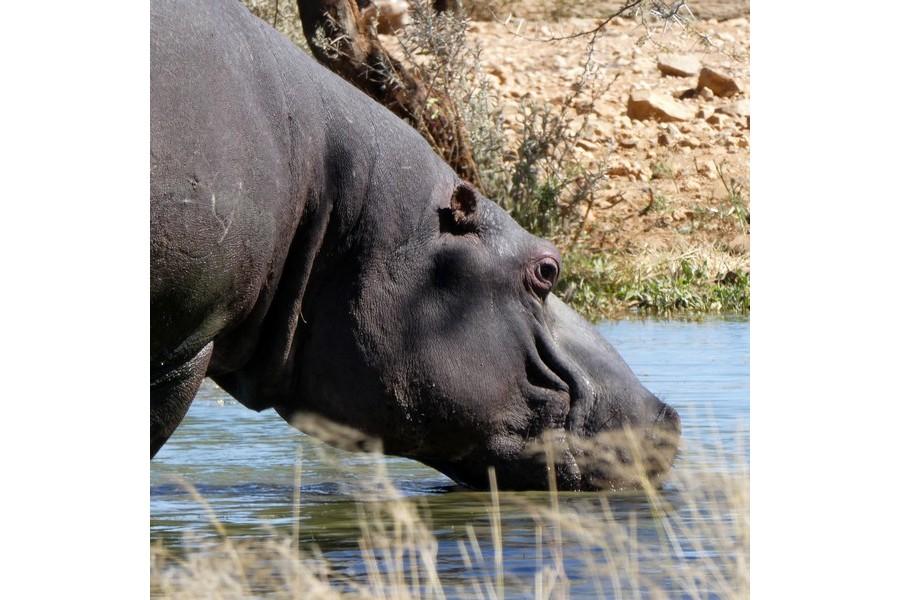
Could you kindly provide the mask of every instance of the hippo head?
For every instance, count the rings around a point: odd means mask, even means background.
[[[676,452],[680,429],[678,413],[645,389],[619,355],[598,332],[552,293],[564,263],[554,245],[525,231],[505,211],[464,183],[456,183],[434,193],[422,213],[406,217],[412,225],[391,244],[380,243],[342,268],[357,270],[353,285],[337,285],[337,278],[320,277],[315,312],[310,311],[310,336],[300,357],[302,406],[278,408],[286,418],[313,413],[356,428],[383,440],[385,452],[416,459],[471,487],[487,488],[489,467],[493,467],[500,488],[582,490],[634,485],[640,476],[653,481],[668,470]],[[637,475],[622,465],[638,466]]]

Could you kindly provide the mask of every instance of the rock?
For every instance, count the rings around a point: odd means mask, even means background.
[[[500,84],[502,85],[506,83],[507,79],[506,75],[503,69],[496,65],[489,65],[486,70],[489,74],[497,78]]]
[[[705,161],[701,161],[697,164],[697,168],[698,174],[705,176],[706,178],[713,179],[717,177],[716,163],[712,160],[707,160]]]
[[[719,125],[722,123],[722,119],[720,115],[715,113],[705,118],[706,122],[712,125]]]
[[[745,255],[750,253],[750,236],[746,233],[739,233],[730,240],[726,245],[728,250],[732,253],[738,255]]]
[[[693,111],[681,104],[672,97],[645,91],[633,91],[628,99],[627,112],[629,118],[641,120],[651,119],[664,122],[677,121],[685,121],[693,118]]]
[[[659,145],[666,146],[670,146],[676,144],[682,135],[676,127],[670,123],[660,126],[660,132],[657,140]]]
[[[606,140],[612,138],[614,130],[614,125],[608,122],[600,121],[595,124],[593,132],[595,136],[601,139]]]
[[[680,77],[689,77],[697,74],[701,67],[700,62],[694,55],[664,54],[660,54],[657,61],[657,68],[665,75]]]
[[[714,93],[710,89],[702,87],[699,92],[700,97],[706,100],[713,100],[715,97]]]
[[[697,111],[696,116],[701,119],[706,120],[715,113],[714,107],[704,106]]]
[[[741,117],[749,117],[750,109],[749,100],[743,99],[725,105],[720,107],[716,108],[715,112],[724,114],[736,117],[742,120]]]
[[[618,159],[620,160],[615,160],[607,167],[607,175],[616,178],[636,178],[640,176],[642,169],[640,163],[632,163],[626,159]]]
[[[636,138],[629,136],[619,136],[617,139],[618,145],[624,148],[633,148],[638,145],[638,141]]]
[[[717,71],[705,67],[701,69],[698,80],[698,88],[706,88],[712,91],[716,96],[725,97],[731,96],[740,92],[740,88],[734,79],[729,76]]]
[[[610,177],[627,177],[631,172],[631,166],[629,162],[625,160],[617,163],[611,164],[607,167],[607,175]]]
[[[682,147],[696,148],[700,146],[700,141],[696,137],[692,136],[687,136],[679,141],[678,145]]]

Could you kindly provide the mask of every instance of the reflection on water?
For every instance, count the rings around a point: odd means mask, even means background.
[[[299,533],[302,545],[316,545],[341,575],[365,577],[365,567],[358,548],[360,510],[352,492],[364,488],[377,465],[371,456],[336,450],[294,430],[272,411],[256,413],[241,406],[209,382],[202,387],[183,423],[151,464],[151,537],[177,550],[183,544],[196,543],[197,536],[215,537],[207,513],[174,479],[180,477],[196,486],[232,537],[252,539],[293,531],[294,467],[298,451],[302,456]],[[676,534],[687,539],[677,559],[684,562],[716,560],[723,551],[722,540],[708,540],[713,511],[720,510],[722,475],[744,476],[749,458],[749,342],[747,321],[620,321],[597,325],[648,388],[677,409],[682,417],[684,443],[672,481],[664,486],[663,496],[681,529]],[[481,547],[483,561],[472,565],[461,547],[473,530],[479,539],[491,540],[490,494],[459,489],[442,474],[410,460],[387,458],[387,469],[398,491],[417,502],[437,541],[441,581],[477,576],[490,571],[494,560],[490,544]],[[553,559],[549,546],[537,547],[535,521],[527,505],[548,506],[549,496],[541,493],[501,493],[503,563],[508,596],[533,588],[534,574]],[[638,494],[560,493],[559,504],[584,517],[606,514],[634,526],[634,535],[644,539],[646,556],[638,558],[640,574],[665,585],[667,574],[654,573],[654,551],[662,552],[660,525],[652,506]],[[573,592],[596,595],[610,583],[594,580],[584,565],[604,562],[610,549],[569,536],[564,541],[567,556],[579,556],[564,566]],[[682,480],[704,487],[699,496],[706,499],[702,504],[682,502]]]

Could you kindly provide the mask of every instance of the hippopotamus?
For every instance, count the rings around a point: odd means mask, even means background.
[[[159,0],[151,3],[150,296],[150,433],[151,459],[177,428],[205,376],[251,410],[273,409],[290,423],[311,415],[379,439],[384,453],[415,459],[472,488],[487,488],[491,468],[501,489],[592,490],[617,485],[609,456],[634,464],[643,448],[655,451],[640,471],[655,482],[670,469],[678,448],[679,414],[646,389],[616,351],[594,328],[553,293],[564,263],[556,246],[525,231],[505,211],[456,174],[412,127],[316,61],[235,0]],[[609,439],[617,432],[628,432],[634,444],[603,442],[604,454],[595,460],[580,442]],[[553,459],[533,449],[540,440],[554,440]]]

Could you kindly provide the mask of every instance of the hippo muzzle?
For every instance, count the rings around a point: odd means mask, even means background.
[[[552,294],[547,299],[546,327],[535,335],[536,358],[526,368],[528,383],[522,387],[532,415],[526,428],[496,432],[485,444],[486,448],[476,447],[452,460],[419,458],[465,485],[482,489],[489,485],[488,469],[494,469],[498,486],[503,489],[555,489],[570,491],[635,488],[647,485],[658,486],[673,464],[679,445],[681,426],[678,412],[648,391],[609,343],[593,327]]]

